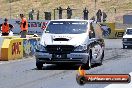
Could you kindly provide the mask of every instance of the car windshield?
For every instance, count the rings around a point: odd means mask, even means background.
[[[86,21],[51,21],[48,26],[45,32],[47,33],[58,34],[78,34],[85,33],[87,29],[87,26],[88,22]]]
[[[127,30],[126,34],[131,35],[132,33],[132,29],[127,29]]]

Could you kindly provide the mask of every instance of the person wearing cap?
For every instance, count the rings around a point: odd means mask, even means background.
[[[2,36],[8,36],[10,31],[10,30],[14,28],[11,24],[8,23],[8,19],[6,18],[5,17],[4,23],[0,24],[0,27],[2,32]]]
[[[20,14],[21,21],[20,25],[21,33],[20,31],[21,35],[21,38],[26,38],[26,37],[28,30],[28,22],[24,16],[23,14]]]

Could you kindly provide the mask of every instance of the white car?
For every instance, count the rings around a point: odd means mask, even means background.
[[[123,48],[124,49],[130,47],[128,46],[132,46],[132,28],[127,28],[125,32],[122,40]]]
[[[84,66],[89,67],[91,67],[92,64],[102,64],[102,62],[104,55],[104,41],[102,35],[102,31],[99,24],[94,22],[90,20],[86,21],[87,20],[81,20],[65,19],[61,20],[53,20],[48,23],[48,25],[43,33],[39,43],[38,44],[36,48],[36,55],[35,53],[36,61],[36,65],[38,69],[42,69],[44,63],[45,64],[52,64],[63,65],[65,64],[66,66],[72,64],[84,64]]]

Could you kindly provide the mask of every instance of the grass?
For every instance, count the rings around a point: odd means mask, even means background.
[[[19,1],[21,0],[7,0],[5,1],[10,3]]]

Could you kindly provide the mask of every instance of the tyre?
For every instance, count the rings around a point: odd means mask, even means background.
[[[93,65],[97,66],[101,66],[103,62],[104,56],[104,50],[103,52],[100,59],[100,63],[96,63]]]
[[[90,49],[89,55],[87,59],[89,59],[86,61],[88,62],[84,64],[84,66],[87,70],[88,67],[89,70],[92,66],[91,63],[92,55],[92,51]]]
[[[101,56],[100,63],[97,63],[98,66],[102,65],[102,64],[104,57],[104,50]]]
[[[125,49],[125,45],[123,43],[123,49]]]
[[[39,62],[36,62],[36,66],[38,70],[42,70],[43,66],[43,64]]]

